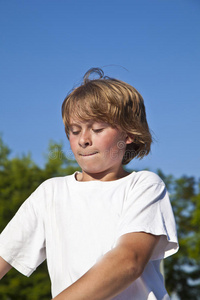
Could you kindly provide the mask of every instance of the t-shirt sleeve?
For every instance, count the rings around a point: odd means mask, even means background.
[[[171,205],[169,198],[168,193],[164,184],[158,176],[154,174],[153,179],[146,183],[143,182],[134,186],[128,195],[125,201],[122,214],[118,233],[118,237],[124,234],[134,232],[143,232],[161,236],[159,242],[153,252],[151,259],[153,260],[162,259],[171,255],[178,251],[178,244],[176,226],[174,217]]]
[[[42,210],[41,206],[39,202],[41,199],[41,192],[39,187],[22,205],[19,209],[15,215],[2,232],[0,236],[0,256],[11,265],[20,272],[26,276],[30,276],[35,269],[43,262],[46,257],[45,244],[45,237],[43,217],[41,212]]]

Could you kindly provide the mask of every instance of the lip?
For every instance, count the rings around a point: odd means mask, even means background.
[[[99,152],[94,152],[92,153],[80,153],[79,155],[83,157],[88,157],[93,156]]]

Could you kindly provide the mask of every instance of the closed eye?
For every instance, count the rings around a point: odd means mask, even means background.
[[[92,129],[94,133],[99,133],[103,131],[104,129],[105,128],[101,128],[99,129]]]
[[[72,131],[70,132],[74,135],[77,135],[81,132],[79,131]]]

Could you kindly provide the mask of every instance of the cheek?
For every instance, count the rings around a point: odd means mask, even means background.
[[[115,144],[113,140],[113,137],[104,137],[104,139],[100,140],[97,141],[99,148],[109,151],[109,149],[112,149],[113,148]]]
[[[126,144],[123,138],[119,138],[119,136],[111,135],[106,138],[100,143],[101,148],[106,150],[109,151],[115,152],[115,153],[123,151],[126,147]]]
[[[77,145],[76,140],[74,137],[69,137],[69,140],[70,146],[73,152],[74,149],[76,149],[76,143]]]

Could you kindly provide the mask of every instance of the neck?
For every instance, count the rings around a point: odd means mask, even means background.
[[[90,173],[83,171],[82,172],[77,174],[77,178],[75,178],[79,181],[92,181],[96,180],[103,181],[113,181],[124,177],[130,174],[130,173],[126,171],[123,168],[118,171],[120,172],[112,172],[106,173],[108,172],[96,173]]]

